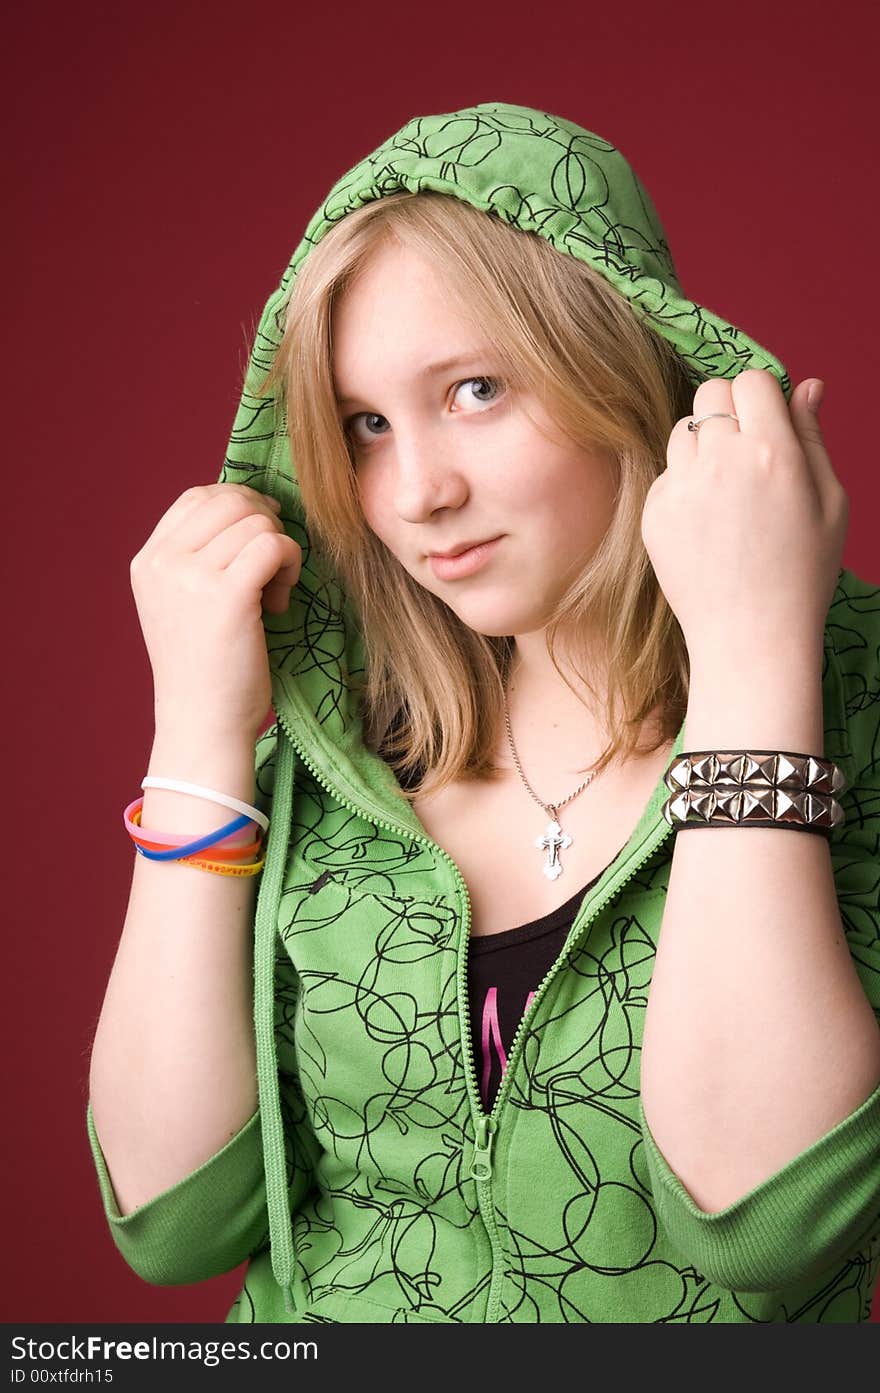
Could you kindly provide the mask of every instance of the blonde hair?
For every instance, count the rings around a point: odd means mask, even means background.
[[[348,213],[308,251],[292,282],[283,339],[262,390],[276,389],[285,401],[291,449],[311,543],[327,553],[361,622],[366,655],[365,682],[359,683],[365,743],[394,766],[405,798],[434,793],[454,779],[495,779],[503,773],[493,760],[502,727],[505,687],[515,646],[512,637],[484,636],[468,628],[442,600],[417,583],[367,525],[359,506],[352,454],[336,408],[332,370],[333,309],[377,248],[393,239],[429,259],[468,321],[479,328],[504,364],[508,383],[539,395],[550,418],[577,446],[611,452],[619,479],[612,520],[603,539],[560,599],[545,629],[548,652],[563,681],[584,700],[556,661],[563,634],[572,673],[600,706],[608,743],[592,767],[598,775],[611,761],[654,751],[676,735],[685,714],[689,673],[684,635],[655,577],[641,537],[641,515],[651,483],[664,468],[667,440],[676,420],[691,411],[695,385],[684,362],[667,341],[647,325],[602,275],[573,256],[560,253],[538,234],[520,230],[454,196],[424,191],[391,194]],[[603,656],[607,690],[603,700],[583,668],[589,664],[586,636]],[[653,744],[638,744],[653,717]]]

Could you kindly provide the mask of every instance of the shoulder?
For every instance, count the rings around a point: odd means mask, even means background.
[[[841,569],[825,624],[826,646],[830,645],[838,658],[849,667],[872,667],[876,672],[880,650],[880,584],[863,579],[846,569]]]
[[[843,718],[857,743],[869,744],[873,736],[876,756],[879,760],[878,736],[880,725],[880,585],[864,579],[845,569],[841,569],[825,626],[825,677],[830,667],[839,690]]]

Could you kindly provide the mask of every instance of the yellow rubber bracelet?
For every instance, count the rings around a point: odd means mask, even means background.
[[[265,864],[265,857],[258,862],[246,864],[239,864],[198,859],[193,857],[185,857],[169,863],[187,865],[222,875],[239,877],[256,875],[262,870]]]

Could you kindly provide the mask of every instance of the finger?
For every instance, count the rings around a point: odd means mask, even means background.
[[[792,424],[789,408],[778,379],[767,370],[748,369],[732,380],[730,386],[734,405],[732,409],[738,417],[740,434],[781,448],[790,448],[798,443],[797,436]]]
[[[272,583],[293,585],[298,582],[301,569],[301,554],[292,557],[290,549],[297,546],[288,536],[280,539],[268,533],[257,533],[242,547],[226,569],[225,574],[231,583],[246,585],[259,592]]]
[[[271,518],[261,511],[249,513],[232,522],[198,550],[199,561],[217,570],[226,569],[252,538],[260,532],[284,532],[283,526],[278,519]]]
[[[728,418],[728,413],[733,414],[734,408],[729,380],[714,378],[701,383],[695,394],[692,414],[679,419],[670,434],[667,450],[667,467],[673,470],[677,467],[691,467],[702,451],[703,455],[719,438],[731,434],[738,434],[738,423]],[[717,412],[726,414],[715,416],[702,422],[696,431],[690,430],[690,423]]]
[[[203,489],[208,486],[193,486],[177,497],[157,522],[145,544],[143,550],[151,549],[161,543],[176,530],[181,524],[204,500]]]
[[[713,441],[740,432],[737,421],[729,418],[736,414],[730,380],[723,378],[714,378],[700,384],[695,394],[693,411],[690,419],[701,422],[696,431],[688,431],[692,443],[696,445],[698,452],[701,447],[705,450]]]
[[[297,567],[284,567],[279,571],[277,576],[264,587],[262,597],[262,607],[270,612],[283,613],[289,608],[292,588],[296,585],[299,578]]]
[[[246,485],[216,483],[208,485],[195,485],[188,489],[176,499],[163,515],[155,527],[148,541],[151,547],[164,541],[180,528],[192,514],[209,500],[217,496],[222,496],[224,491],[242,493],[254,501],[260,500],[265,506],[266,500],[262,494]]]
[[[175,528],[163,540],[170,546],[188,552],[194,552],[203,548],[229,526],[242,518],[255,514],[277,520],[277,509],[271,507],[263,495],[247,486],[223,484],[208,490],[196,508],[189,510]]]

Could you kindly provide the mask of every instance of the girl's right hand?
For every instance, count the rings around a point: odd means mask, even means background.
[[[271,703],[271,679],[261,610],[283,614],[289,605],[291,588],[300,580],[302,549],[284,530],[274,501],[246,485],[219,483],[188,488],[168,509],[130,565],[131,584],[153,672],[157,727],[182,724],[235,738],[256,738]]]

